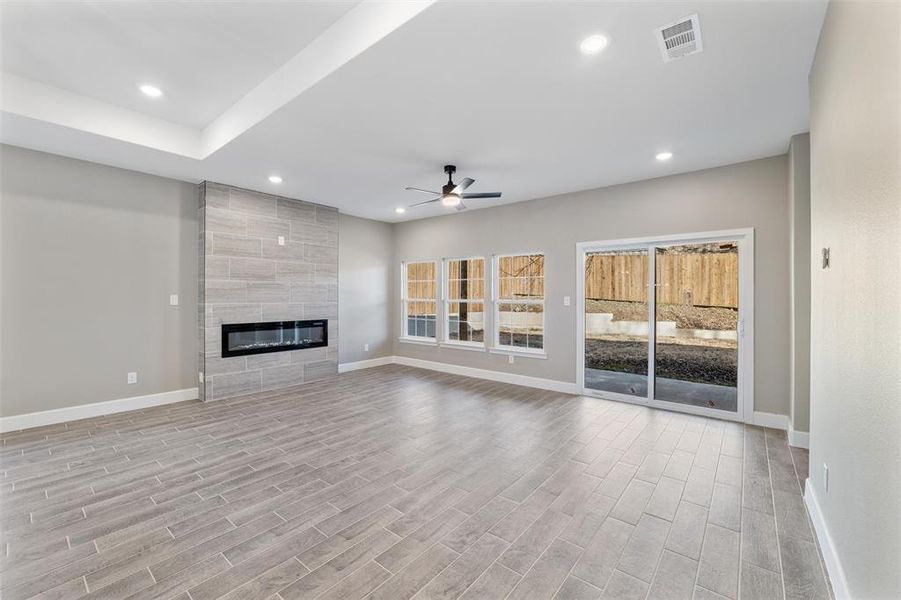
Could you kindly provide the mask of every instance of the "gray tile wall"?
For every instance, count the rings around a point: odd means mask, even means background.
[[[337,304],[338,212],[333,208],[209,182],[200,185],[199,341],[200,368],[204,375],[204,384],[200,386],[201,400],[212,400],[290,386],[335,374],[337,370],[338,312]],[[329,320],[329,347],[251,356],[221,358],[221,324],[228,323],[324,318]],[[284,246],[278,243],[279,236],[284,237]]]

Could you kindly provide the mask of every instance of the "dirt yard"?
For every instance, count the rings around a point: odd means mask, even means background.
[[[677,305],[667,304],[657,306],[658,320],[665,321],[676,321],[676,328],[693,329],[726,330],[734,330],[737,326],[738,311],[733,309],[714,307],[699,307],[688,305]],[[648,317],[648,309],[647,304],[634,302],[603,300],[586,300],[586,311],[590,313],[612,313],[614,321],[626,320],[631,321],[646,321]]]
[[[675,344],[657,344],[656,376],[680,380],[728,386],[737,386],[737,349]],[[648,347],[646,342],[587,339],[586,344],[586,366],[590,368],[644,375],[647,375]]]

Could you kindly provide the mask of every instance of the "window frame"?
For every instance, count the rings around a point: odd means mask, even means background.
[[[401,316],[401,330],[398,340],[402,342],[430,345],[436,345],[439,338],[438,328],[440,320],[440,299],[442,292],[441,288],[440,263],[438,259],[401,260],[401,288],[400,292]],[[427,264],[432,263],[435,268],[435,295],[433,299],[412,298],[407,297],[408,283],[408,265],[415,264]],[[409,301],[418,302],[435,302],[435,337],[409,335],[407,330],[408,324],[408,305]]]
[[[479,300],[472,300],[450,299],[448,282],[449,268],[449,263],[453,261],[476,260],[483,260],[483,291],[488,292],[488,271],[491,262],[484,256],[464,256],[462,257],[447,257],[442,259],[441,280],[441,287],[442,333],[440,345],[476,350],[483,350],[487,348],[487,331],[483,332],[483,342],[453,340],[449,339],[450,331],[450,316],[449,303],[454,302],[479,303],[483,304],[483,318],[486,330],[488,329],[487,317],[488,309],[488,294],[483,292],[483,298]]]
[[[547,254],[543,251],[525,251],[521,252],[511,252],[492,255],[492,277],[491,294],[493,307],[492,316],[492,346],[490,351],[495,354],[520,355],[538,358],[546,358],[547,333],[546,322],[547,272]],[[500,277],[499,260],[503,258],[542,255],[544,267],[542,299],[538,300],[534,299],[512,300],[500,298]],[[542,348],[529,348],[500,344],[500,304],[511,304],[529,304],[542,306]]]

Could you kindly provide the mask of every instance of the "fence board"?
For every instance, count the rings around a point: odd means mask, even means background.
[[[734,308],[738,308],[738,254],[734,252],[695,253],[660,253],[657,257],[657,302],[663,304],[682,304]],[[595,254],[587,256],[586,265],[585,295],[588,299],[639,302],[647,302],[648,261],[646,253],[617,252],[608,254]],[[499,298],[542,297],[544,285],[544,260],[524,257],[505,257],[499,267]],[[437,273],[434,265],[429,263],[409,264],[408,279],[408,295],[412,298],[434,298]],[[472,298],[484,298],[485,265],[483,261],[470,260],[467,265],[468,295]],[[460,263],[452,260],[448,265],[448,274],[453,290],[457,290]],[[422,309],[433,307],[431,302]]]
[[[738,254],[727,253],[672,253],[660,254],[656,257],[657,271],[657,302],[663,304],[685,304],[704,306],[738,308]],[[586,262],[585,297],[591,299],[637,302],[647,302],[648,260],[646,254],[632,254],[620,252],[615,254],[602,254],[588,255]]]

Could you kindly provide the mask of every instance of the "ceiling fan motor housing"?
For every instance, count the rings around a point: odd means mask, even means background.
[[[445,196],[449,195],[454,189],[456,186],[452,180],[453,175],[457,169],[455,165],[444,165],[444,171],[448,176],[448,183],[442,187],[442,194]]]

